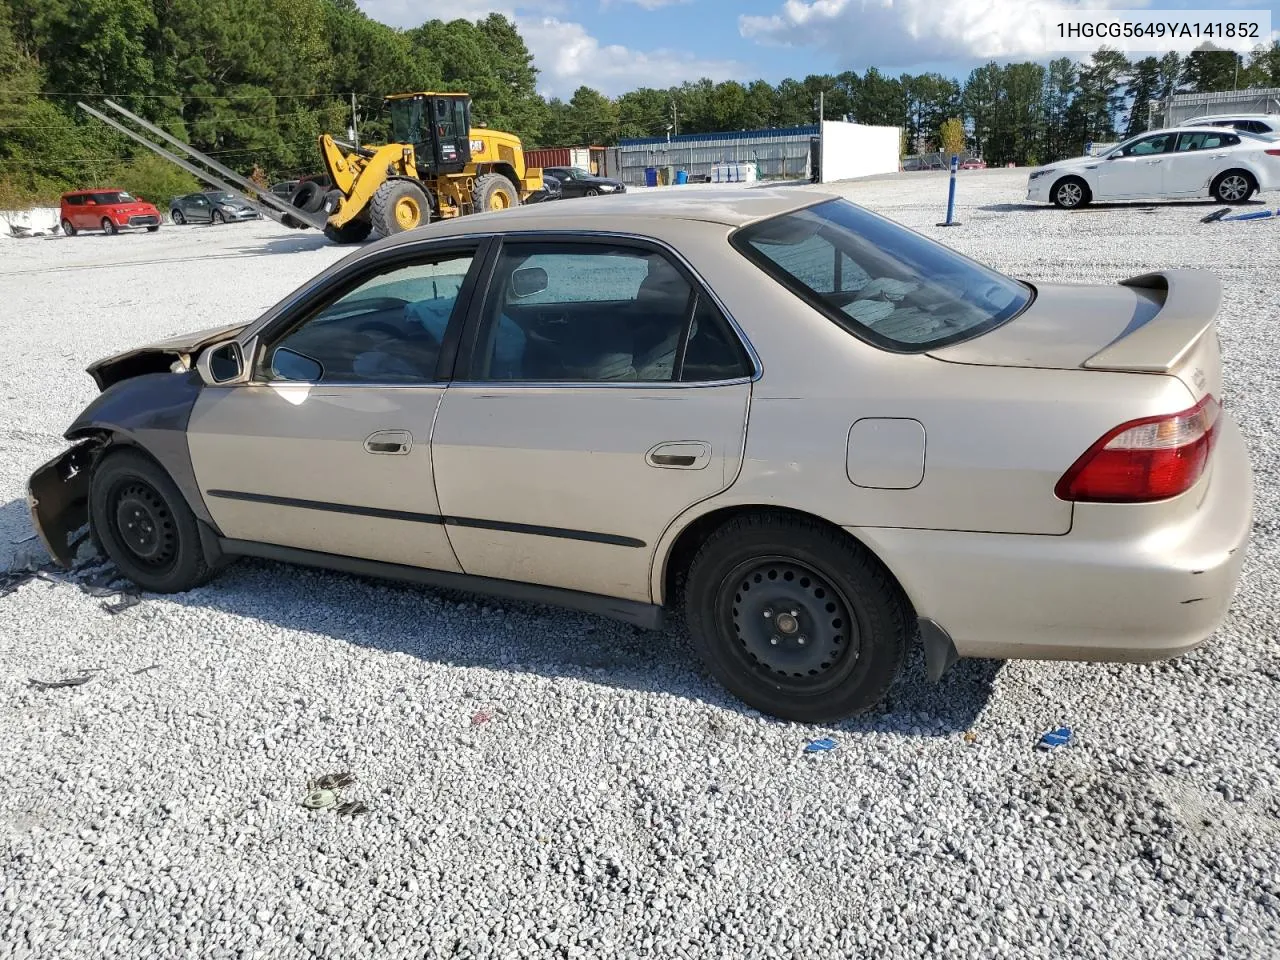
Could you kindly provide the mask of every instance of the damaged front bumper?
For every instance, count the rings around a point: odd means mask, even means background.
[[[80,532],[88,525],[88,499],[91,470],[94,461],[105,444],[102,439],[93,438],[82,441],[35,470],[28,482],[27,502],[35,531],[52,558],[63,567],[71,567],[76,552],[87,533]]]

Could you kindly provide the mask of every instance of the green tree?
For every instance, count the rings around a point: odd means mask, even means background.
[[[1220,92],[1235,89],[1240,74],[1242,57],[1232,51],[1197,49],[1188,54],[1182,65],[1181,82],[1193,92]]]
[[[957,117],[946,119],[940,126],[939,133],[939,148],[946,155],[958,155],[964,152],[966,143],[965,131],[962,120]]]
[[[1273,87],[1280,86],[1280,41],[1276,41],[1267,47],[1259,46],[1251,53],[1246,70],[1242,71],[1242,85],[1249,87]]]
[[[1149,127],[1148,121],[1150,101],[1157,99],[1161,82],[1159,58],[1150,56],[1133,63],[1133,71],[1128,92],[1129,100],[1129,112],[1124,133],[1125,138],[1131,137],[1146,131]]]

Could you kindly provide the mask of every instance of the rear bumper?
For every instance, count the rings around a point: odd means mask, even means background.
[[[1072,532],[1063,536],[1034,536],[871,528],[848,528],[875,551],[898,577],[921,618],[932,620],[949,634],[960,657],[1148,662],[1174,656],[1196,647],[1215,632],[1224,620],[1239,579],[1253,520],[1253,477],[1247,451],[1236,423],[1225,414],[1210,478],[1183,496],[1203,498],[1194,512],[1170,524],[1143,524],[1145,505],[1076,504]]]

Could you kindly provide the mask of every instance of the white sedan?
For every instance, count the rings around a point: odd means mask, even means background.
[[[1210,197],[1224,203],[1242,203],[1259,191],[1280,189],[1280,143],[1247,132],[1214,127],[1202,126],[1148,132],[1124,141],[1100,156],[1068,159],[1034,169],[1029,173],[1027,200],[1052,203],[1061,208],[1076,208],[1094,200],[1120,200]]]

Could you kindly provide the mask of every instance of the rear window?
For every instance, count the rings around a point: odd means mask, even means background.
[[[841,198],[756,223],[736,232],[732,241],[736,248],[802,298],[856,336],[887,349],[899,352],[921,352],[976,337],[1014,317],[1033,300],[1032,289],[925,237]]]

